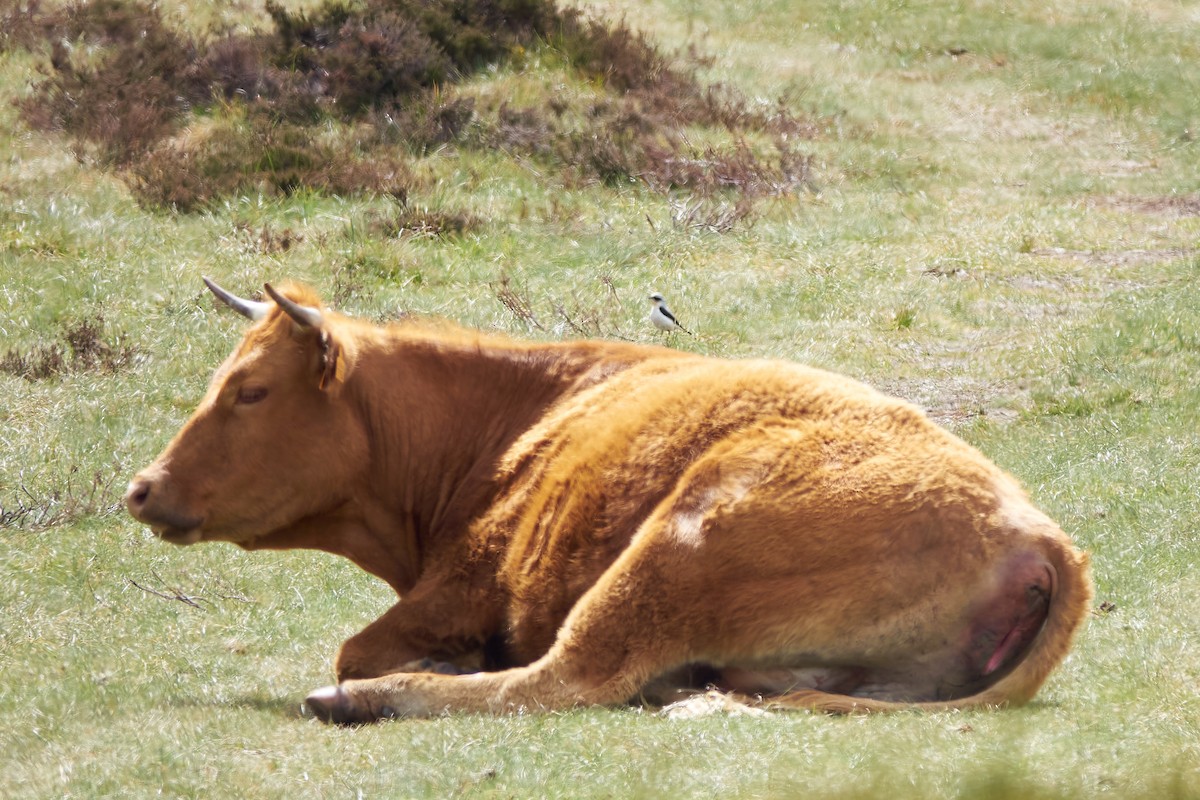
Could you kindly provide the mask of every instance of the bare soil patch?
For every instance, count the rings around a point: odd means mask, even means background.
[[[1007,423],[1017,418],[1017,411],[1000,403],[1010,401],[1015,394],[1028,394],[1015,384],[1007,385],[1000,381],[978,379],[967,375],[957,374],[925,378],[904,379],[885,382],[878,385],[879,390],[908,401],[920,407],[930,419],[942,426],[952,430],[976,418],[985,417],[996,423]]]
[[[1124,266],[1160,263],[1186,257],[1195,253],[1195,249],[1181,248],[1110,250],[1078,250],[1054,247],[1056,248],[1040,248],[1029,251],[1029,255],[1056,258],[1100,266]]]
[[[1168,195],[1157,197],[1116,197],[1103,199],[1103,204],[1116,208],[1151,215],[1179,218],[1200,216],[1200,195]]]

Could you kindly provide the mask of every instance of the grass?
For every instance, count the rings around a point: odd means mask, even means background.
[[[421,145],[366,137],[359,121],[327,123],[321,147],[360,140],[406,165],[404,202],[382,190],[338,193],[329,182],[277,193],[261,182],[217,193],[188,214],[145,202],[128,174],[81,149],[73,134],[31,130],[12,101],[32,97],[50,51],[0,46],[0,365],[0,448],[0,795],[7,797],[874,797],[1200,797],[1199,506],[1194,483],[1200,471],[1200,316],[1194,293],[1200,262],[1200,91],[1191,10],[1172,2],[963,3],[777,2],[726,4],[671,0],[584,3],[649,35],[667,50],[697,46],[699,78],[733,85],[753,107],[783,106],[806,130],[788,141],[809,172],[780,192],[614,179],[571,166],[586,105],[609,97],[601,80],[564,69],[561,54],[536,48],[443,91],[442,102],[473,102],[478,126]],[[672,345],[724,357],[779,356],[840,370],[912,400],[1023,480],[1039,503],[1093,555],[1098,607],[1071,657],[1028,708],[1004,712],[833,719],[800,714],[673,721],[629,708],[503,719],[459,717],[340,730],[297,716],[305,692],[328,681],[335,646],[389,605],[388,590],[350,565],[315,553],[245,554],[217,546],[178,550],[162,545],[114,508],[126,478],[151,459],[183,421],[242,329],[236,317],[216,311],[198,281],[202,272],[241,292],[286,276],[311,282],[346,311],[381,320],[409,311],[447,315],[466,324],[550,340],[588,334],[661,342],[646,320],[648,291],[661,290],[695,336]],[[214,24],[233,31],[269,23],[243,4],[164,4],[163,17],[201,36]],[[699,123],[684,130],[692,154],[745,141],[773,167],[772,137]],[[206,129],[237,132],[243,110],[219,109],[186,121],[179,147]],[[544,108],[557,96],[572,102],[551,137],[522,109]],[[63,368],[36,375],[15,368],[57,348]]]

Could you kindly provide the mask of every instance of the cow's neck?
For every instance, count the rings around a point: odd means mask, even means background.
[[[497,489],[493,480],[495,463],[509,446],[596,363],[599,351],[595,348],[429,338],[399,345],[385,340],[362,348],[348,391],[359,405],[372,450],[364,480],[365,493],[358,500],[364,521],[351,540],[341,539],[343,549],[352,540],[354,552],[340,552],[403,591],[419,574],[438,549],[451,547],[466,534],[469,523],[493,500]]]

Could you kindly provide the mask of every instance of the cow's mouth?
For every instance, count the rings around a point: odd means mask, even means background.
[[[171,502],[171,495],[169,484],[164,487],[161,476],[156,477],[152,470],[148,470],[149,475],[138,475],[131,481],[124,498],[127,509],[133,518],[147,525],[156,536],[165,541],[181,545],[193,544],[201,540],[201,530],[205,520],[205,516],[195,516],[179,511],[176,503]]]
[[[151,527],[152,532],[162,540],[166,542],[178,545],[190,545],[199,542],[201,538],[201,531],[199,527],[193,527],[186,529],[172,528],[174,527],[156,528]]]

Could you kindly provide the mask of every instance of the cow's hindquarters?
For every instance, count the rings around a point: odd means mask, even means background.
[[[750,700],[771,708],[815,710],[830,713],[869,713],[910,709],[931,711],[1023,705],[1033,697],[1050,673],[1064,658],[1078,629],[1087,615],[1093,592],[1088,570],[1088,555],[1072,549],[1066,542],[1047,540],[1045,553],[1054,568],[1054,587],[1043,625],[1024,651],[1017,650],[1009,654],[1010,662],[995,682],[971,694],[946,700],[894,700],[812,689],[783,692],[778,695]],[[1002,641],[997,653],[1004,649]]]

